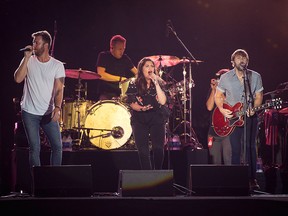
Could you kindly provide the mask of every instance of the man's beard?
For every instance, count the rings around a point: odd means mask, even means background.
[[[39,57],[40,56],[44,53],[44,48],[42,47],[41,49],[34,51],[34,54]]]

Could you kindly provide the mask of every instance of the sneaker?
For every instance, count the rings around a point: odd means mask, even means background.
[[[250,179],[249,186],[251,191],[255,190],[259,190],[260,188],[259,184],[258,184],[256,179],[252,179],[251,181]]]

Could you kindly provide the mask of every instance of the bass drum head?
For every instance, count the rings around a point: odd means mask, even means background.
[[[123,104],[117,101],[111,100],[101,100],[94,105],[88,110],[87,115],[85,121],[85,132],[90,141],[92,145],[106,150],[115,149],[119,148],[127,142],[131,136],[132,132],[131,121],[130,119],[131,115],[127,107]]]

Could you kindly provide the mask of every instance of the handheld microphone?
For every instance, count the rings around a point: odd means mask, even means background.
[[[23,52],[28,51],[33,51],[29,48],[21,48],[19,51]]]

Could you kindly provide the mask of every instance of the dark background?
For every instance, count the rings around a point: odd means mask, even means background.
[[[40,30],[48,30],[55,39],[53,56],[66,63],[66,69],[76,69],[80,68],[94,72],[97,56],[100,51],[109,49],[109,40],[115,34],[122,34],[127,40],[127,47],[126,52],[136,65],[142,57],[154,55],[168,55],[181,57],[190,57],[188,51],[198,60],[204,61],[198,65],[193,64],[191,70],[195,86],[192,90],[192,111],[193,127],[201,143],[205,146],[208,121],[205,102],[209,88],[210,80],[220,68],[231,68],[230,57],[233,51],[239,48],[246,49],[250,57],[249,67],[262,74],[264,93],[275,90],[279,84],[287,81],[288,39],[288,0],[205,0],[149,1],[109,0],[87,1],[83,0],[67,1],[35,1],[1,0],[0,8],[1,48],[0,68],[1,84],[1,104],[0,108],[1,120],[0,125],[1,129],[0,146],[1,167],[0,180],[4,192],[9,184],[10,153],[14,143],[13,133],[17,110],[12,98],[21,99],[23,84],[16,84],[13,79],[13,75],[23,56],[19,49],[31,43],[31,33]],[[66,78],[65,97],[74,97],[76,80]],[[95,100],[96,94],[97,80],[88,80],[88,100]],[[177,81],[183,80],[183,69],[180,64],[168,69]],[[180,42],[171,32],[167,38],[166,29],[167,20],[171,20]],[[270,99],[269,94],[264,99]]]

